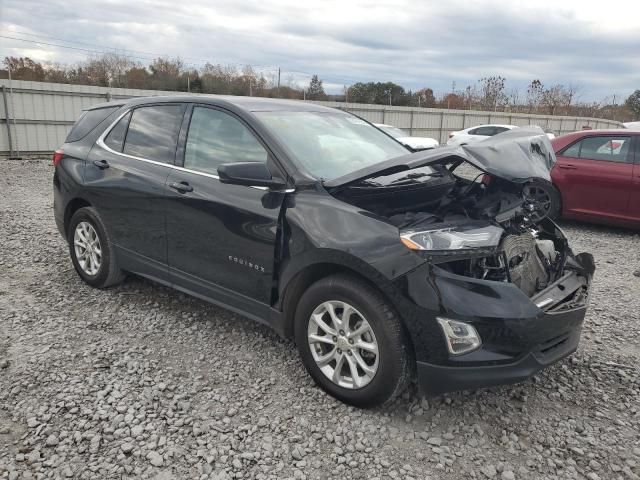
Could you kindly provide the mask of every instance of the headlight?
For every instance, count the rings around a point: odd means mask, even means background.
[[[503,232],[502,228],[496,226],[484,224],[465,224],[467,225],[444,226],[440,228],[418,231],[407,231],[401,232],[400,237],[404,245],[413,250],[443,251],[458,250],[463,250],[487,247],[496,247],[499,243]]]
[[[472,325],[458,321],[437,316],[437,320],[444,333],[448,350],[451,355],[459,355],[473,351],[480,347],[482,343],[479,335],[476,330]]]

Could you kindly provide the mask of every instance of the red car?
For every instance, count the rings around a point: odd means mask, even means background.
[[[548,212],[551,217],[561,217],[592,222],[631,227],[640,227],[640,131],[622,130],[586,130],[565,135],[551,140],[558,161],[552,170],[551,175],[555,190],[531,185],[529,195],[543,201],[548,200]]]

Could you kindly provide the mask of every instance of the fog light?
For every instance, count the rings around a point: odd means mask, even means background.
[[[482,343],[479,335],[476,330],[472,325],[459,321],[445,318],[437,317],[437,320],[441,327],[445,335],[448,351],[453,355],[459,355],[473,351],[480,347]]]

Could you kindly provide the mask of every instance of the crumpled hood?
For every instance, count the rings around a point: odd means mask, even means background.
[[[534,178],[538,178],[550,181],[550,172],[556,160],[550,140],[540,127],[525,127],[510,130],[469,145],[444,147],[414,153],[394,158],[356,171],[344,176],[323,183],[325,187],[330,188],[342,186],[370,178],[399,172],[429,165],[453,163],[459,161],[464,161],[489,174],[516,183],[524,183]]]

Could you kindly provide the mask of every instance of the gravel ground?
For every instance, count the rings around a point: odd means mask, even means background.
[[[571,223],[563,224],[576,250],[593,252],[599,265],[580,349],[574,356],[521,385],[423,399],[412,389],[388,407],[362,411],[339,403],[316,388],[304,370],[291,341],[283,341],[266,328],[214,306],[135,277],[114,288],[100,292],[83,284],[75,273],[52,218],[52,168],[49,161],[0,161],[0,446],[0,478],[214,478],[329,478],[536,479],[543,478],[640,479],[640,236],[632,231]]]

